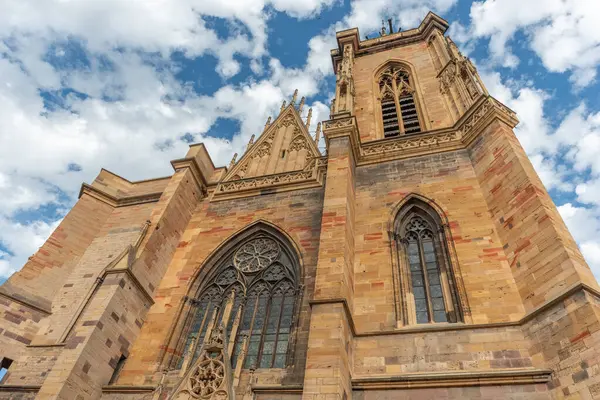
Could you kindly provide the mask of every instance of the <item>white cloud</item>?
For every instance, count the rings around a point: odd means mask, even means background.
[[[579,245],[581,250],[597,279],[600,279],[600,208],[587,208],[574,206],[570,202],[558,207],[559,212]]]
[[[267,56],[267,23],[274,9],[298,18],[309,18],[334,5],[335,0],[309,0],[302,2],[283,0],[242,0],[223,2],[199,0],[165,1],[117,0],[110,2],[67,2],[56,0],[41,3],[29,0],[5,3],[0,18],[0,166],[0,245],[7,250],[0,255],[0,278],[19,268],[47,237],[56,224],[39,220],[22,224],[14,220],[15,213],[53,203],[64,211],[73,201],[82,181],[91,182],[102,166],[133,180],[172,174],[169,160],[185,155],[188,144],[178,138],[187,133],[206,144],[216,165],[227,164],[234,151],[242,152],[251,134],[261,133],[267,115],[276,115],[284,97],[289,98],[296,87],[303,96],[316,93],[320,74],[311,77],[307,69],[285,69],[278,60],[272,59],[266,67],[262,62]],[[240,62],[250,62],[254,72],[263,75],[261,81],[251,80],[235,86],[226,83],[211,96],[200,95],[175,79],[176,67],[169,58],[175,50],[192,57],[210,54],[217,58],[216,70],[225,80],[240,72]],[[206,135],[218,118],[230,118],[239,121],[240,130],[230,141]],[[46,110],[39,90],[59,90],[69,88],[89,97],[56,95],[56,99],[69,109]],[[48,62],[48,56],[65,64],[83,57],[71,55],[76,44],[89,62],[56,68]],[[226,31],[215,29],[215,17]],[[210,132],[216,136],[224,132]]]
[[[600,2],[587,0],[542,0],[532,1],[510,0],[486,0],[473,3],[471,9],[471,21],[470,34],[459,35],[457,39],[467,41],[471,38],[489,38],[489,49],[493,60],[507,67],[515,67],[519,62],[518,58],[514,55],[509,43],[520,30],[531,39],[530,47],[541,59],[544,65],[549,71],[556,72],[572,71],[571,80],[578,88],[588,85],[594,80],[600,58],[600,31],[597,27],[597,17],[600,13]]]

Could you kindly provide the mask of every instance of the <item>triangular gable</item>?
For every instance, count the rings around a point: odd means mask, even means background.
[[[251,146],[226,176],[224,181],[229,181],[274,174],[302,170],[316,157],[322,157],[319,151],[294,105],[290,104]]]

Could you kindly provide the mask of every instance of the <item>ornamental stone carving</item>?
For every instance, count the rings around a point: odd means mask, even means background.
[[[222,384],[224,379],[224,366],[220,360],[208,358],[206,358],[195,368],[194,372],[190,378],[190,384],[191,392],[203,399],[207,399],[209,398],[218,391]]]
[[[208,339],[203,346],[201,353],[198,359],[185,375],[178,385],[170,399],[181,400],[218,400],[233,399],[234,395],[232,385],[231,366],[226,352],[227,344],[224,327],[221,323],[213,329]]]
[[[309,149],[309,146],[305,137],[301,135],[297,135],[292,141],[289,147],[289,151],[299,151],[303,149]]]
[[[218,190],[217,188],[218,193],[225,193],[251,189],[255,189],[280,184],[300,182],[309,180],[315,178],[315,171],[310,170],[308,171],[297,171],[267,176],[262,176],[254,178],[242,179],[234,181],[225,182],[219,185]]]
[[[279,255],[280,251],[278,245],[274,240],[266,238],[258,238],[243,245],[234,255],[234,264],[241,272],[252,273],[257,272],[269,266]]]

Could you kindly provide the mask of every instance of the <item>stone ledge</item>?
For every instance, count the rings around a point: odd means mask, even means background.
[[[138,386],[122,385],[107,385],[102,387],[102,393],[150,393],[156,390],[156,386],[142,385]]]
[[[514,128],[518,123],[515,113],[490,96],[482,95],[460,119],[451,127],[421,132],[417,134],[405,135],[369,141],[364,143],[360,141],[357,124],[355,117],[350,115],[334,118],[323,123],[323,131],[326,141],[327,147],[329,147],[329,140],[339,137],[349,137],[351,143],[353,156],[359,166],[427,155],[466,149],[491,122],[498,119]]]
[[[24,298],[18,298],[11,294],[4,291],[2,286],[1,288],[0,286],[0,296],[9,299],[9,300],[27,307],[31,309],[44,314],[49,315],[51,314],[51,310],[43,308],[28,301]]]
[[[339,298],[325,299],[309,300],[309,304],[311,308],[315,305],[332,304],[342,304],[352,332],[355,337],[364,337],[403,334],[409,334],[433,332],[480,329],[515,327],[520,327],[543,312],[572,295],[580,291],[585,291],[595,296],[600,299],[600,292],[594,288],[582,283],[578,283],[569,288],[559,295],[554,298],[549,300],[516,321],[476,324],[454,323],[444,323],[410,326],[386,330],[358,332],[354,322],[353,317],[346,299]]]
[[[322,187],[325,174],[325,162],[321,162],[322,158],[317,158],[312,161],[307,168],[300,170],[247,178],[232,181],[220,182],[217,186],[210,201],[219,201],[245,197],[257,196],[268,194],[290,191]]]
[[[132,196],[116,197],[105,192],[91,185],[84,183],[81,187],[79,195],[79,198],[86,194],[113,207],[121,207],[142,204],[156,202],[160,199],[162,192],[149,193],[147,194]]]
[[[191,157],[186,158],[172,160],[171,164],[173,168],[176,172],[183,169],[188,169],[190,170],[197,187],[204,198],[207,193],[207,182],[195,158]]]
[[[300,384],[296,385],[252,385],[251,388],[253,393],[260,394],[302,394],[303,390],[303,385]]]
[[[41,389],[41,385],[0,385],[0,392],[36,392],[36,393]]]
[[[547,369],[515,369],[513,370],[502,370],[447,372],[413,373],[392,376],[388,376],[357,378],[352,379],[352,390],[408,389],[421,388],[448,387],[473,386],[529,384],[546,383],[550,380],[552,371]]]

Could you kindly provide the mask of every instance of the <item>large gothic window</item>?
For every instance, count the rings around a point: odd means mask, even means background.
[[[201,352],[204,340],[209,337],[211,330],[221,325],[225,327],[233,369],[241,363],[242,368],[286,368],[291,345],[293,323],[298,294],[298,270],[297,261],[293,254],[283,242],[274,237],[263,232],[258,232],[232,247],[224,257],[213,268],[214,272],[208,275],[203,283],[199,285],[198,294],[189,299],[187,317],[181,328],[180,338],[177,348],[179,355],[171,364],[178,368],[187,368],[194,364]]]
[[[404,322],[408,324],[414,323],[419,324],[457,322],[461,320],[461,315],[456,284],[456,278],[450,260],[445,231],[439,215],[426,203],[419,200],[411,200],[399,212],[394,223],[397,264],[400,269],[401,293],[400,299],[403,304]]]
[[[392,64],[387,67],[378,77],[378,84],[383,126],[384,137],[391,137],[403,134],[412,134],[421,132],[421,125],[415,99],[415,91],[409,74],[407,70],[400,66]]]

